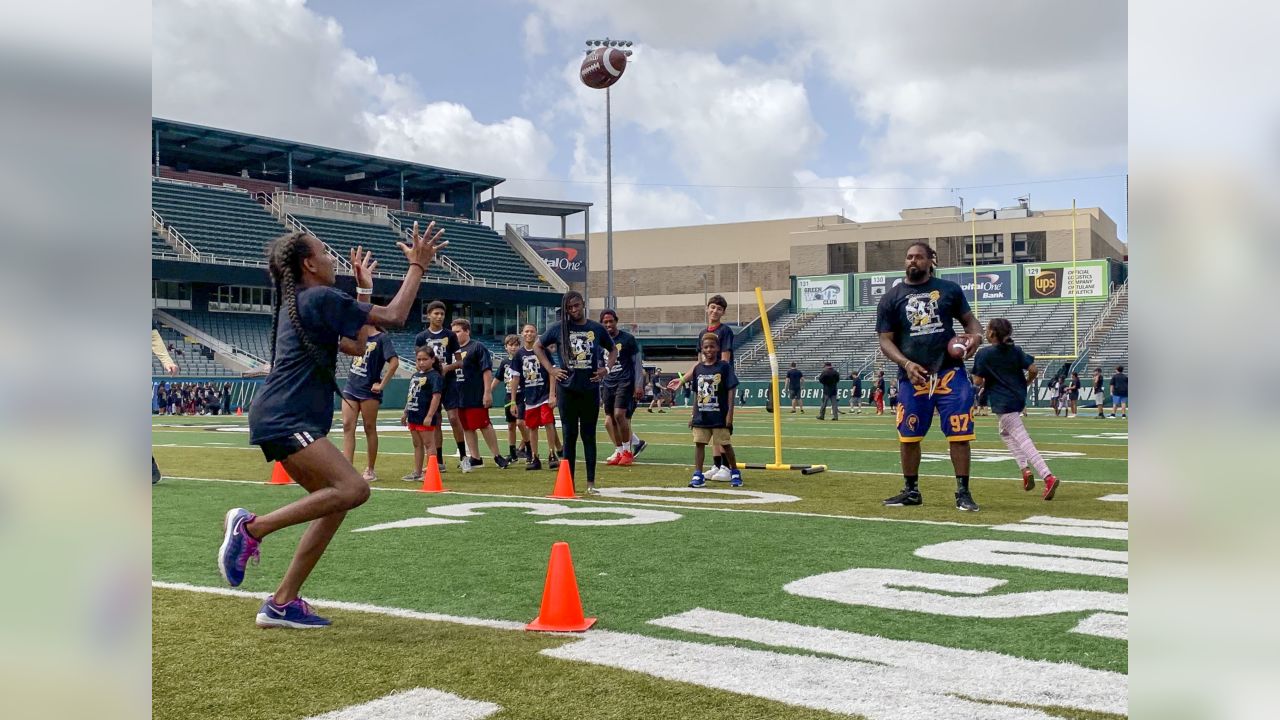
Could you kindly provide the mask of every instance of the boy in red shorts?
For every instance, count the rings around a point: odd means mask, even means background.
[[[458,339],[459,347],[456,359],[459,365],[455,371],[456,383],[459,389],[459,409],[458,416],[464,433],[467,453],[460,466],[464,474],[472,469],[472,457],[478,457],[477,430],[482,434],[487,445],[493,454],[494,463],[502,470],[509,466],[509,460],[500,453],[496,435],[489,418],[489,409],[492,404],[492,389],[493,372],[491,354],[484,344],[470,338],[470,322],[459,317],[453,321],[451,327]]]

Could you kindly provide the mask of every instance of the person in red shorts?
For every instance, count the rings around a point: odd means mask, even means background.
[[[401,479],[412,482],[423,480],[425,457],[435,455],[436,433],[440,426],[440,410],[443,392],[443,379],[439,370],[441,365],[431,346],[424,345],[417,347],[415,361],[416,371],[410,380],[404,412],[400,423],[408,427],[414,447],[414,470]]]
[[[493,454],[495,465],[504,470],[509,464],[509,460],[500,452],[495,431],[490,421],[489,410],[492,404],[492,385],[493,373],[491,353],[484,344],[471,338],[469,320],[458,318],[452,322],[451,327],[458,339],[459,347],[455,360],[460,364],[455,371],[456,383],[459,389],[459,419],[464,433],[467,452],[460,467],[464,473],[472,471],[472,457],[478,457],[477,430],[482,434],[487,445]]]
[[[538,453],[538,429],[545,426],[547,436],[549,465],[552,470],[559,466],[558,454],[563,450],[555,426],[556,384],[549,381],[549,375],[538,359],[533,347],[539,336],[537,327],[528,323],[522,329],[521,338],[523,346],[518,350],[513,361],[519,373],[518,389],[524,408],[524,419],[530,445],[530,458],[525,470],[541,470],[542,466]]]

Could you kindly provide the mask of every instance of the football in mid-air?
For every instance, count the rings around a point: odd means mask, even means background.
[[[964,359],[968,353],[969,343],[967,339],[963,336],[957,336],[948,341],[947,350],[950,356],[955,359]]]
[[[623,51],[612,47],[600,47],[588,53],[584,59],[580,68],[580,77],[583,83],[589,87],[596,89],[604,89],[616,83],[622,75],[627,65],[627,57]]]

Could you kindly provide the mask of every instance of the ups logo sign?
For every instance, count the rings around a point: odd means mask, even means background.
[[[1033,286],[1037,294],[1045,296],[1052,295],[1056,289],[1058,281],[1056,272],[1043,272],[1035,277]]]

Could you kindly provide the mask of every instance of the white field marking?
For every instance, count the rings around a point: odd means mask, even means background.
[[[253,446],[235,447],[222,447],[203,444],[153,443],[153,447],[250,451],[261,453],[258,448]],[[828,467],[827,473],[850,475],[869,475],[901,477],[901,472],[854,470],[847,470]],[[1093,485],[1115,485],[1128,486],[1128,481],[1095,481],[1061,480],[1064,484]],[[1009,482],[1021,482],[1021,477],[1001,476],[985,476],[971,475],[971,480],[993,480]],[[665,463],[640,461],[636,463],[637,467],[651,466],[690,467],[690,463]],[[414,453],[380,450],[379,456],[395,456],[412,457]],[[953,474],[930,474],[920,473],[921,478],[953,478]],[[1107,460],[1110,458],[1079,458],[1083,460]],[[686,447],[683,445],[673,445],[670,447]],[[899,453],[894,449],[893,453]]]
[[[1105,433],[1093,434],[1074,435],[1073,438],[1084,439],[1120,440],[1127,441],[1129,438],[1127,432],[1119,433],[1103,432]]]
[[[1086,518],[1067,518],[1052,516],[1032,516],[1020,521],[1025,523],[1079,527],[1089,527],[1128,530],[1128,521],[1114,521]]]
[[[1015,567],[1053,572],[1120,578],[1128,578],[1128,551],[1121,551],[1045,544],[973,539],[950,541],[924,546],[913,552],[917,557],[954,562]]]
[[[653,625],[722,638],[744,640],[771,646],[792,648],[857,660],[884,664],[903,673],[901,688],[910,688],[912,692],[961,695],[972,699],[1043,706],[1068,707],[1119,714],[1127,713],[1127,678],[1123,674],[1084,668],[1071,664],[1022,659],[994,652],[946,648],[922,642],[887,639],[882,637],[744,616],[700,608],[651,621]],[[1109,616],[1127,620],[1127,616]]]
[[[1128,641],[1128,615],[1121,615],[1109,613],[1096,613],[1081,620],[1070,632]]]
[[[671,680],[840,713],[864,715],[871,720],[917,717],[941,720],[1057,720],[1036,710],[990,705],[932,693],[907,694],[903,689],[912,687],[934,668],[934,657],[953,662],[963,652],[985,657],[994,653],[958,650],[922,643],[873,639],[913,653],[908,678],[901,669],[886,665],[667,640],[594,629],[559,648],[540,651],[550,657],[636,671]],[[416,620],[445,622],[523,632],[525,623],[455,616],[340,601],[310,600],[312,606]],[[1073,701],[1085,707],[1123,707],[1127,700],[1126,678],[1108,675],[1088,683],[1060,684],[1071,689]],[[266,594],[153,580],[152,587],[258,600]],[[1072,679],[1084,677],[1081,673],[1101,673],[1066,664],[1045,663],[1051,671],[1043,676],[1052,682],[1057,671]],[[989,666],[979,662],[970,666],[976,677]]]
[[[971,451],[971,461],[983,463],[1007,462],[1014,462],[1015,458],[1006,450],[974,448]],[[1096,458],[1086,457],[1084,452],[1040,450],[1041,456],[1047,459],[1063,459],[1067,458],[1091,460],[1125,460],[1117,458]],[[925,452],[921,456],[922,460],[951,462],[949,454]]]
[[[758,509],[684,505],[629,502],[627,506],[679,509],[713,512],[750,513],[757,514],[877,522],[916,524],[972,528],[989,528],[990,525],[970,523],[894,518],[853,516],[790,511],[762,510]],[[185,480],[201,482],[212,482],[258,486],[267,486],[266,481],[258,481],[180,476],[164,476],[171,480]],[[519,500],[540,500],[543,496],[527,496],[486,493],[470,493],[450,491],[450,496],[461,497],[484,497]],[[377,492],[401,492],[420,493],[416,489],[372,486],[371,490]],[[573,502],[605,505],[615,508],[619,503],[596,500],[578,499]],[[295,485],[274,487],[280,488],[299,488]]]
[[[491,703],[468,699],[434,689],[424,688],[416,688],[394,693],[365,703],[344,708],[313,717],[307,720],[482,720],[501,711],[501,706]]]
[[[1129,503],[1129,496],[1126,492],[1125,494],[1111,494],[1096,498],[1100,501],[1113,502],[1122,502]]]
[[[1008,580],[975,576],[961,576],[882,568],[855,568],[808,577],[786,584],[783,590],[794,595],[834,601],[839,603],[927,613],[952,617],[1013,618],[1095,610],[1127,612],[1128,599],[1126,594],[1099,591],[1059,590],[1019,592],[977,597],[1006,584]],[[961,597],[898,588],[915,588],[975,596]]]
[[[677,499],[682,502],[698,504],[710,504],[733,505],[797,502],[802,498],[791,495],[758,491],[725,489],[645,486],[638,487],[599,488],[600,494],[607,497],[627,499],[660,500]],[[682,497],[674,498],[667,496],[648,494],[654,492],[679,493]],[[728,497],[705,497],[710,494]]]
[[[391,529],[411,528],[429,526],[462,524],[466,521],[432,517],[416,517],[353,529],[351,532],[372,532]]]
[[[528,515],[547,516],[582,514],[594,515],[605,514],[621,515],[626,517],[606,520],[596,519],[567,519],[561,518],[539,521],[535,524],[578,526],[613,526],[653,524],[678,520],[683,516],[673,512],[612,506],[572,508],[558,503],[497,501],[488,502],[453,504],[426,508],[430,514],[451,517],[481,517],[484,509],[509,508],[526,509]]]
[[[904,718],[928,718],[932,720],[1050,720],[1054,717],[1033,709],[988,704],[930,692],[915,692],[919,676],[927,674],[928,664],[922,664],[916,673],[872,663],[779,653],[770,651],[670,640],[599,630],[587,633],[581,640],[541,651],[545,656],[644,673],[655,677],[772,700],[790,705],[864,717],[870,720],[900,720]]]
[[[1063,536],[1120,540],[1128,540],[1128,523],[1123,521],[1110,521],[1089,519],[1060,518],[1049,516],[1032,516],[1017,523],[993,526],[992,530]]]
[[[443,622],[505,630],[524,631],[526,623],[520,622],[442,614],[368,604],[309,598],[308,603],[314,607],[381,615],[405,619]],[[266,598],[268,592],[255,592],[226,588],[199,586],[189,584],[152,580],[152,588],[177,590],[232,597],[253,599],[260,602]]]
[[[201,430],[212,430],[218,432],[248,433],[249,429],[247,425],[242,426],[238,425],[231,425],[229,426],[191,426],[197,427]],[[382,425],[380,424],[375,427],[379,433],[408,432],[408,427],[397,424],[392,424]],[[495,423],[491,425],[497,431],[504,431],[508,428],[506,423]],[[448,422],[441,422],[444,429],[452,429]]]

